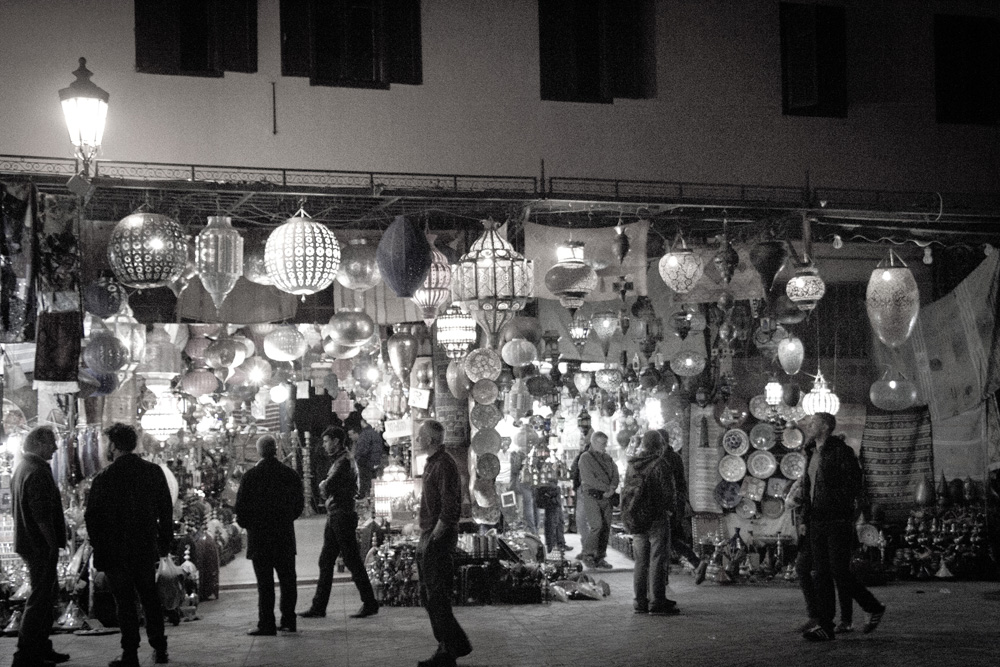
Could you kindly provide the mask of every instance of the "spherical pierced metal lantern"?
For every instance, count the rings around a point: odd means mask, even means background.
[[[622,385],[623,381],[623,375],[620,369],[616,368],[606,368],[597,370],[594,375],[596,385],[601,389],[608,392],[617,392]]]
[[[449,359],[461,359],[475,342],[477,337],[475,320],[471,316],[464,313],[458,306],[452,305],[442,315],[437,318],[437,342],[445,349],[446,355]]]
[[[825,412],[835,416],[839,410],[840,404],[839,398],[831,389],[820,371],[818,371],[813,388],[810,392],[803,397],[802,402],[802,407],[806,414],[811,415],[821,412]]]
[[[132,214],[121,220],[113,230],[108,247],[108,256],[111,267],[118,281],[127,286],[139,289],[145,289],[165,286],[180,277],[187,263],[187,240],[179,224],[165,215],[143,212]]]
[[[919,289],[909,267],[891,265],[886,267],[880,266],[873,270],[868,283],[866,294],[866,309],[873,330],[881,342],[892,348],[902,345],[913,332],[919,312]],[[894,253],[890,251],[890,265],[894,262]]]
[[[495,222],[487,220],[485,233],[473,243],[469,250],[453,268],[453,287],[455,299],[467,308],[492,341],[500,330],[518,311],[522,310],[533,293],[533,269],[531,261],[524,259],[499,233]]]
[[[208,216],[208,225],[196,236],[195,247],[196,266],[203,286],[210,296],[217,310],[221,307],[226,297],[230,293],[243,272],[243,250],[244,242],[238,231],[233,228],[230,216]]]
[[[584,261],[584,243],[570,241],[557,248],[557,263],[546,272],[544,279],[546,288],[559,299],[560,305],[569,310],[571,317],[575,316],[576,310],[582,306],[587,295],[598,286],[598,277],[594,269]]]
[[[309,219],[301,209],[300,215],[290,218],[283,224],[271,232],[266,243],[264,256],[266,271],[278,289],[288,293],[304,296],[318,292],[330,286],[335,279],[340,263],[340,246],[333,232],[324,225]]]
[[[428,235],[428,241],[431,251],[431,261],[430,266],[422,283],[413,293],[411,299],[421,310],[421,314],[426,325],[430,327],[436,318],[441,307],[450,302],[451,296],[452,270],[444,254],[435,247],[434,243],[435,235]]]
[[[538,355],[536,346],[530,342],[522,338],[515,338],[505,343],[501,350],[501,356],[504,362],[513,367],[518,368],[530,365],[537,360]]]
[[[693,350],[682,350],[677,353],[670,362],[670,369],[676,374],[683,377],[692,377],[701,373],[705,368],[707,361],[705,355]]]
[[[274,361],[285,362],[293,361],[303,356],[307,350],[307,344],[304,336],[293,326],[281,326],[265,336],[263,343],[263,349],[266,356]]]
[[[660,260],[658,266],[659,273],[665,284],[676,293],[683,294],[688,293],[702,276],[704,269],[704,265],[700,255],[687,248],[683,238],[679,235],[670,249]],[[676,249],[677,239],[681,245],[681,249]]]
[[[89,368],[97,373],[114,373],[130,362],[130,353],[127,347],[113,333],[106,331],[100,331],[93,334],[83,353],[83,358]]]
[[[825,293],[825,283],[819,275],[817,269],[810,261],[797,269],[794,276],[788,282],[786,288],[786,295],[801,311],[809,311],[813,309]]]
[[[351,238],[341,248],[341,263],[336,278],[337,282],[346,288],[357,291],[365,291],[377,285],[381,280],[381,274],[376,259],[376,246],[364,238]]]

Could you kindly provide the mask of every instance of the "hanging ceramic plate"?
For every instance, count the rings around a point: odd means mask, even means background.
[[[805,472],[806,464],[806,458],[804,454],[797,452],[789,452],[783,457],[780,465],[781,473],[787,478],[793,480],[800,479]]]
[[[751,520],[757,517],[758,513],[757,503],[752,500],[744,498],[736,508],[736,514],[741,518],[745,520]]]
[[[736,483],[723,480],[719,482],[714,491],[714,498],[721,508],[726,509],[733,509],[738,506],[741,501],[740,490],[740,485]]]
[[[776,442],[776,437],[774,427],[768,423],[758,423],[751,429],[749,438],[754,447],[759,450],[768,450],[772,448]]]
[[[471,445],[473,452],[480,456],[487,455],[494,455],[500,450],[501,442],[501,437],[498,432],[491,428],[479,430],[472,438]]]
[[[804,436],[801,430],[793,426],[789,426],[784,431],[782,437],[782,443],[786,448],[794,450],[800,448],[804,441]]]
[[[495,524],[500,521],[501,513],[499,505],[488,507],[482,507],[474,503],[472,507],[472,516],[475,522],[482,524]]]
[[[752,397],[749,402],[749,411],[756,419],[763,420],[768,417],[771,406],[767,404],[765,396],[763,394]]]
[[[484,348],[478,348],[471,351],[466,358],[464,363],[467,376],[474,384],[483,379],[495,380],[499,377],[502,367],[502,360],[499,354],[492,349]]]
[[[767,480],[767,486],[766,495],[780,498],[784,498],[788,490],[792,483],[790,480],[774,476]]]
[[[784,513],[784,503],[781,499],[773,497],[766,497],[761,504],[761,511],[764,516],[768,518],[775,519],[779,518]]]
[[[718,468],[720,474],[724,480],[731,482],[738,482],[745,476],[747,468],[743,459],[738,456],[730,455],[726,455],[720,460]]]
[[[495,478],[481,478],[476,479],[473,485],[473,492],[476,504],[482,507],[491,507],[500,505],[500,498],[497,492]]]
[[[476,382],[472,388],[472,396],[476,403],[484,405],[491,405],[497,401],[499,394],[499,386],[492,380],[484,378]]]
[[[740,429],[729,429],[722,437],[722,445],[727,454],[735,456],[742,456],[749,450],[750,440],[746,433]]]
[[[479,478],[484,478],[492,481],[496,478],[500,471],[500,462],[497,456],[492,453],[483,453],[478,456],[476,464],[476,468]]]
[[[470,424],[477,429],[494,429],[503,417],[500,411],[493,405],[475,404],[470,412]]]
[[[857,535],[859,540],[862,545],[872,547],[878,546],[880,541],[879,532],[877,528],[870,524],[863,524],[856,527]]]
[[[751,476],[747,476],[743,480],[741,487],[741,495],[745,498],[755,501],[759,501],[763,498],[766,487],[766,482],[762,479]]]
[[[746,465],[748,473],[760,479],[766,479],[772,475],[777,469],[777,462],[774,456],[769,452],[765,450],[759,450],[752,453],[747,459]]]

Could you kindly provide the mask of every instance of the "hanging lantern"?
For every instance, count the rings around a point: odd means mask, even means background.
[[[687,248],[686,244],[679,232],[670,250],[660,259],[658,266],[660,276],[668,287],[678,294],[686,294],[692,289],[703,274],[704,267],[700,255]],[[679,239],[681,246],[679,250],[674,249]]]
[[[195,243],[196,266],[203,286],[211,297],[216,310],[220,309],[226,297],[230,293],[243,272],[243,248],[244,242],[238,231],[233,228],[230,216],[208,216],[208,223],[205,229],[197,235]]]
[[[765,393],[764,395],[766,404],[769,406],[775,407],[782,403],[784,390],[777,378],[773,375],[765,386]]]
[[[109,277],[102,277],[84,288],[82,293],[83,305],[86,311],[101,318],[106,318],[119,312],[123,303],[127,302],[127,295],[119,282]]]
[[[570,316],[574,317],[577,310],[582,306],[587,295],[598,286],[598,277],[594,269],[584,261],[584,243],[571,241],[557,247],[557,262],[546,273],[544,279],[546,288],[559,299],[560,305],[569,310]],[[619,238],[627,238],[620,234]]]
[[[580,315],[574,317],[569,326],[569,333],[574,345],[581,353],[591,330],[591,319]]]
[[[765,295],[770,293],[775,277],[787,259],[788,251],[786,243],[770,238],[759,242],[750,249],[749,258],[751,263],[759,274]]]
[[[351,238],[341,248],[341,262],[336,279],[343,287],[360,292],[370,289],[380,282],[381,276],[376,258],[376,246],[372,244],[365,238]]]
[[[446,382],[449,389],[452,394],[456,399],[461,400],[467,399],[472,388],[472,384],[465,371],[463,362],[458,359],[452,359],[449,363],[446,373]]]
[[[108,256],[111,267],[118,281],[127,286],[139,289],[153,288],[168,285],[181,276],[187,263],[188,253],[186,238],[179,224],[165,215],[144,212],[128,215],[115,226],[108,244]]]
[[[91,338],[83,353],[83,358],[88,368],[99,374],[115,373],[129,363],[131,357],[128,349],[119,338],[109,331],[101,330],[92,333]]]
[[[453,287],[456,300],[469,310],[490,338],[490,343],[503,326],[519,311],[523,309],[533,292],[533,263],[525,259],[498,233],[496,223],[487,220],[485,233],[471,245],[469,250],[455,265],[453,275]]]
[[[340,246],[333,232],[323,224],[313,221],[301,208],[297,214],[272,231],[266,242],[264,258],[266,270],[276,287],[284,292],[303,296],[316,293],[330,286],[334,280],[340,264]]]
[[[832,391],[822,374],[821,370],[818,370],[813,389],[802,398],[802,409],[809,415],[825,412],[835,416],[839,410],[840,404],[839,397]]]
[[[592,373],[581,371],[573,374],[573,382],[575,387],[580,394],[585,394],[590,387],[592,382]]]
[[[723,233],[720,239],[720,248],[713,258],[713,264],[723,280],[726,284],[730,283],[739,264],[739,256],[729,240],[728,233],[728,221],[724,220],[724,224]]]
[[[273,279],[267,273],[265,262],[265,246],[258,244],[250,249],[244,249],[243,264],[243,277],[252,282],[259,285],[270,286],[274,284]]]
[[[579,429],[583,434],[587,434],[591,427],[592,422],[591,415],[584,407],[577,416],[577,425]]]
[[[265,336],[263,343],[264,354],[272,360],[280,362],[290,362],[302,357],[307,350],[306,338],[293,326],[281,326]]]
[[[133,315],[133,311],[125,302],[118,313],[106,319],[105,324],[110,332],[122,341],[128,350],[131,364],[139,364],[144,360],[146,343],[146,324],[139,323]]]
[[[444,254],[434,246],[435,235],[428,235],[427,240],[430,247],[431,262],[425,277],[420,285],[413,293],[411,299],[420,309],[424,321],[429,328],[437,316],[440,308],[451,301],[451,285],[452,279],[451,268]]]
[[[228,337],[221,337],[217,340],[211,343],[205,350],[205,362],[212,368],[234,368],[242,364],[246,358],[246,349],[238,342],[227,336]]]
[[[537,347],[523,338],[515,338],[504,345],[501,350],[501,356],[504,362],[513,367],[518,368],[530,365],[537,360]]]
[[[801,340],[795,336],[790,336],[779,341],[777,349],[777,354],[780,365],[786,374],[791,375],[797,374],[801,368],[804,358],[804,346]]]
[[[620,369],[616,368],[604,368],[596,371],[594,375],[596,384],[599,388],[607,392],[612,393],[617,392],[621,387],[623,383],[623,375]]]
[[[245,373],[248,384],[258,387],[268,384],[271,379],[273,370],[271,364],[264,359],[256,356],[248,359],[238,367]]]
[[[323,344],[323,351],[326,356],[333,359],[350,359],[358,356],[361,352],[361,346],[349,346],[343,345],[332,339],[327,339]]]
[[[914,329],[919,311],[919,290],[911,270],[905,266],[894,266],[895,253],[890,251],[890,266],[884,267],[880,265],[872,271],[866,291],[866,308],[871,325],[879,340],[891,348],[899,347],[908,339]]]
[[[604,356],[607,358],[609,351],[611,341],[615,334],[619,329],[620,324],[618,314],[610,311],[596,313],[591,319],[591,327],[601,344]]]
[[[291,396],[291,387],[288,383],[280,382],[269,389],[269,397],[272,402],[277,404],[281,404],[287,401]]]
[[[869,394],[872,404],[883,410],[890,411],[904,410],[914,406],[917,401],[917,388],[915,384],[901,376],[898,372],[890,369],[885,372],[882,378],[871,385]]]
[[[809,311],[813,309],[825,293],[825,283],[819,275],[818,270],[808,259],[805,264],[797,268],[795,274],[788,282],[786,288],[786,295],[801,311]]]
[[[347,419],[354,408],[354,406],[347,391],[342,390],[337,394],[332,403],[332,411],[337,414],[342,421]]]
[[[431,247],[426,236],[417,229],[415,225],[403,216],[397,216],[385,232],[377,247],[376,258],[382,278],[395,294],[401,298],[412,297],[423,282],[432,262]]]
[[[392,335],[387,342],[387,350],[390,363],[396,375],[405,385],[409,387],[409,375],[417,356],[419,341],[415,336],[407,331],[400,331]]]
[[[217,376],[209,370],[204,368],[196,368],[183,375],[179,383],[179,389],[185,393],[195,397],[200,397],[216,393],[220,387],[220,382]]]
[[[383,411],[372,401],[362,412],[362,417],[370,424],[374,425],[381,421],[385,416]]]
[[[173,376],[183,372],[183,361],[181,357],[181,352],[173,342],[163,323],[154,323],[152,331],[146,334],[145,352],[143,361],[137,366],[136,371],[144,374],[153,373],[163,373]]]
[[[331,317],[327,325],[322,328],[322,337],[330,339],[341,346],[350,347],[357,347],[362,345],[370,339],[376,332],[376,326],[371,317],[364,312],[352,310],[340,310]]]
[[[785,288],[778,296],[774,303],[774,319],[781,324],[796,324],[802,322],[808,315],[808,311],[802,309],[787,295],[787,283]]]
[[[446,355],[449,359],[460,359],[477,340],[475,319],[466,314],[456,305],[451,305],[442,315],[437,318],[437,341],[445,349]]]
[[[533,398],[528,389],[525,380],[521,379],[515,379],[504,400],[504,412],[509,416],[516,420],[523,418],[532,413]]]
[[[91,81],[93,74],[86,66],[86,59],[80,57],[78,69],[72,72],[76,78],[68,87],[58,90],[66,124],[72,143],[76,150],[76,154],[84,163],[83,175],[87,176],[88,165],[92,161],[101,145],[107,117],[109,94]]]
[[[707,361],[704,355],[694,350],[681,350],[670,360],[670,369],[676,374],[682,377],[693,377],[700,374],[705,368]]]

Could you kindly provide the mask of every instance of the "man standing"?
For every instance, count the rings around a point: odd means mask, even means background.
[[[65,662],[70,659],[70,655],[54,652],[49,636],[53,623],[53,609],[56,598],[56,579],[59,550],[66,545],[66,529],[61,497],[55,483],[49,463],[57,448],[55,433],[51,427],[40,426],[29,432],[25,438],[22,449],[24,456],[14,473],[11,486],[14,527],[14,549],[22,558],[27,566],[31,587],[18,632],[17,650],[13,658],[12,667],[32,667]]]
[[[590,444],[590,438],[585,437],[581,437],[582,448],[575,457],[570,468],[570,474],[572,482],[575,500],[575,525],[577,533],[583,538],[587,534],[588,530],[585,513],[580,503],[581,490],[580,492],[581,483],[579,467],[579,461],[582,454],[589,450]],[[575,558],[579,560],[583,558],[583,554],[579,553]]]
[[[456,659],[471,654],[472,647],[465,632],[454,617],[451,604],[454,581],[454,551],[457,544],[459,519],[461,512],[461,481],[456,461],[445,451],[443,426],[437,420],[427,420],[419,428],[417,438],[418,447],[430,453],[425,464],[419,514],[419,525],[422,531],[417,552],[417,561],[421,596],[429,617],[434,636],[438,643],[437,652],[429,659],[418,662],[418,667],[455,667]]]
[[[154,651],[154,661],[159,664],[168,663],[167,640],[164,631],[164,617],[155,583],[157,559],[168,555],[173,537],[173,520],[171,496],[165,475],[158,465],[144,460],[134,453],[137,443],[137,432],[132,426],[115,422],[106,432],[108,439],[108,459],[113,462],[94,478],[87,503],[85,521],[93,551],[94,567],[105,573],[115,601],[121,634],[122,657],[110,662],[109,667],[138,667],[139,621],[136,606],[136,594],[144,612],[147,638]]]
[[[682,558],[687,560],[695,570],[695,584],[699,585],[704,581],[707,570],[708,560],[702,560],[688,543],[685,538],[683,523],[684,519],[694,513],[689,497],[685,468],[682,457],[671,445],[669,431],[662,429],[657,429],[664,443],[663,456],[672,475],[676,494],[675,509],[671,518],[671,548]]]
[[[831,435],[836,426],[836,417],[827,413],[818,413],[800,420],[799,426],[808,441],[816,443],[808,462],[803,505],[803,520],[799,530],[809,542],[815,576],[813,580],[814,612],[817,625],[805,631],[803,637],[811,641],[827,641],[835,638],[834,618],[836,609],[835,581],[868,613],[868,620],[863,629],[864,633],[873,632],[881,621],[886,608],[850,572],[850,562],[854,533],[855,505],[861,490],[862,473],[854,451],[838,436]]]
[[[334,569],[338,555],[342,556],[362,599],[362,608],[351,618],[364,618],[378,613],[379,608],[359,548],[356,532],[359,520],[355,507],[355,499],[358,494],[358,476],[356,464],[346,446],[346,434],[340,427],[329,427],[323,432],[322,439],[324,449],[332,462],[326,477],[319,485],[320,492],[325,499],[327,514],[323,545],[319,559],[319,578],[310,609],[298,614],[305,618],[325,617],[332,586]]]
[[[275,636],[279,628],[284,632],[297,632],[295,606],[297,599],[295,560],[296,546],[294,523],[304,509],[304,493],[302,483],[297,473],[277,460],[277,444],[273,435],[263,435],[256,441],[259,460],[255,466],[245,473],[241,482],[234,508],[239,524],[247,530],[247,558],[252,560],[258,591],[258,626],[246,633],[251,636]],[[275,600],[274,578],[277,571],[280,590],[280,626],[276,627],[274,609]]]
[[[605,560],[607,552],[613,509],[611,499],[617,488],[620,480],[616,464],[606,451],[608,438],[605,433],[598,431],[592,435],[590,448],[580,456],[579,465],[582,492],[579,497],[578,501],[586,516],[587,534],[582,536],[582,561],[589,569],[612,569],[611,565]]]
[[[358,473],[358,498],[365,498],[370,495],[372,487],[372,481],[377,475],[382,465],[384,450],[384,442],[380,434],[363,418],[360,423],[351,434],[354,442],[354,458],[356,462]]]

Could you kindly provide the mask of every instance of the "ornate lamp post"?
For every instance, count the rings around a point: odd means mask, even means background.
[[[76,150],[76,156],[82,160],[83,164],[82,174],[85,178],[89,176],[89,165],[96,155],[102,142],[108,108],[109,94],[91,81],[92,72],[86,68],[86,58],[80,57],[78,69],[73,72],[77,79],[67,87],[60,90],[59,94],[70,139]]]

